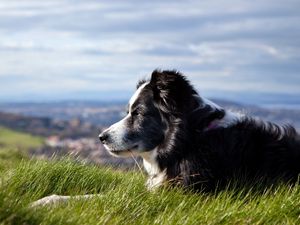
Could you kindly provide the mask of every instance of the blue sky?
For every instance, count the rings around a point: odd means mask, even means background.
[[[261,0],[243,1],[239,0],[163,1],[130,1],[52,0],[0,0],[0,101],[41,101],[75,99],[85,100],[126,99],[131,95],[139,78],[147,77],[154,68],[177,69],[188,75],[199,91],[206,96],[237,100],[267,98],[271,95],[291,99],[300,99],[300,0]]]

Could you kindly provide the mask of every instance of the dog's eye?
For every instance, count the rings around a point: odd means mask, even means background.
[[[135,116],[139,115],[139,114],[138,110],[135,110],[131,112],[132,117],[133,116]]]

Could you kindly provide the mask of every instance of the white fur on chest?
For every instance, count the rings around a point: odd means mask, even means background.
[[[147,179],[146,185],[149,190],[153,190],[153,189],[162,185],[166,180],[166,174],[165,170],[163,171],[161,171],[158,164],[156,159],[157,155],[157,151],[155,148],[154,150],[147,152],[142,153],[142,155],[144,167],[147,172],[149,176],[148,181]]]

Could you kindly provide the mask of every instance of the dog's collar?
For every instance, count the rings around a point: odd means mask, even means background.
[[[215,129],[219,127],[219,126],[217,121],[219,120],[215,120],[211,121],[205,129],[205,131],[207,131]]]

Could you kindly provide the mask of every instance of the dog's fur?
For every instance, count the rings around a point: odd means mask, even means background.
[[[135,93],[129,101],[127,116],[100,134],[99,138],[110,153],[116,156],[125,156],[137,155],[143,158],[144,166],[149,175],[147,183],[148,188],[152,189],[166,183],[171,184],[180,184],[192,190],[212,190],[219,186],[226,185],[232,178],[241,177],[247,180],[252,180],[256,178],[274,180],[280,178],[293,182],[297,181],[300,170],[300,139],[294,128],[290,126],[279,126],[269,122],[264,122],[245,116],[230,112],[204,98],[200,97],[188,80],[181,73],[174,71],[157,71],[153,72],[150,80],[139,82]],[[31,206],[35,206],[67,201],[70,197],[53,195],[34,202]],[[77,198],[90,198],[91,194],[86,196],[77,196]]]
[[[256,119],[230,112],[211,102],[200,97],[188,80],[181,73],[174,71],[157,71],[153,72],[150,80],[139,82],[137,90],[129,103],[128,113],[126,117],[106,130],[100,135],[100,139],[111,154],[119,156],[126,156],[133,154],[143,157],[144,165],[149,175],[148,188],[158,187],[164,183],[178,183],[195,190],[209,190],[226,183],[234,177],[243,176],[247,179],[264,178],[273,180],[279,178],[295,181],[300,173],[300,142],[298,134],[292,126],[279,126],[269,122],[263,122]]]

